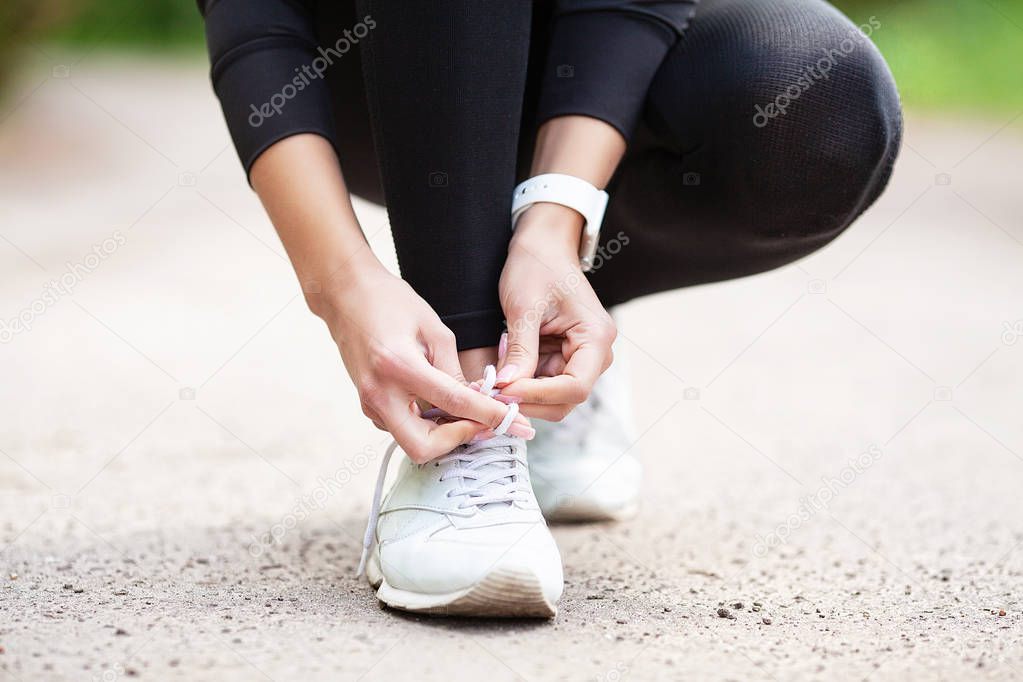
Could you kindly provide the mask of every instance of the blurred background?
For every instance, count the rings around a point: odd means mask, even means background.
[[[880,22],[872,36],[892,68],[906,108],[906,138],[892,181],[881,199],[835,242],[797,263],[760,276],[641,299],[620,310],[620,350],[632,367],[639,437],[633,449],[648,471],[641,515],[634,523],[554,529],[566,565],[566,594],[554,625],[444,622],[385,613],[354,571],[376,466],[389,441],[366,421],[325,327],[307,311],[283,249],[243,175],[209,82],[200,16],[192,0],[1,0],[0,5],[0,679],[404,679],[414,662],[418,680],[661,679],[667,669],[686,679],[1019,679],[1023,668],[1023,421],[1020,417],[1023,359],[1023,0],[837,0],[856,23]],[[359,201],[355,207],[373,248],[395,268],[385,212]],[[870,466],[846,481],[848,461],[873,452]],[[835,498],[804,518],[805,499]],[[786,541],[760,552],[782,528]]]
[[[979,0],[969,3],[952,0],[838,0],[833,3],[859,24],[873,16],[883,17],[884,29],[871,36],[890,63],[906,105],[912,109],[981,113],[993,110],[1015,110],[1023,105],[1023,41],[1023,3],[1018,0]],[[8,0],[0,11],[0,35],[3,64],[10,78],[17,51],[28,40],[80,46],[100,46],[124,50],[158,50],[169,56],[197,54],[203,51],[202,26],[194,3],[187,0],[106,0]]]

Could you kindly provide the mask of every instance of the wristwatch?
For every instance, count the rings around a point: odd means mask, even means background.
[[[520,184],[514,189],[512,204],[512,230],[523,212],[534,203],[553,203],[565,206],[579,212],[584,218],[585,222],[580,242],[579,257],[582,270],[586,273],[592,269],[599,240],[599,235],[609,195],[583,179],[570,175],[555,173],[548,173],[533,177]]]

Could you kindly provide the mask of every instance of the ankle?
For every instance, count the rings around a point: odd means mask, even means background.
[[[492,347],[476,348],[460,351],[458,354],[459,360],[464,378],[468,381],[475,381],[482,378],[484,369],[487,365],[496,365],[497,361],[497,345]]]

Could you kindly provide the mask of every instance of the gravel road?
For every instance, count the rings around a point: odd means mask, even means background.
[[[568,581],[560,613],[553,622],[463,621],[410,616],[384,610],[354,573],[373,477],[387,441],[359,415],[356,398],[322,325],[306,311],[280,244],[244,181],[200,61],[157,61],[88,54],[65,73],[58,58],[37,54],[0,113],[0,364],[0,679],[365,680],[642,680],[651,679],[1006,680],[1023,678],[1023,599],[1023,397],[1023,194],[1019,185],[1023,118],[953,121],[910,115],[907,142],[890,191],[852,230],[809,260],[758,277],[652,297],[621,310],[623,349],[632,366],[640,437],[632,448],[648,470],[641,515],[631,523],[555,528]],[[373,246],[393,264],[393,249],[381,209],[358,205]]]

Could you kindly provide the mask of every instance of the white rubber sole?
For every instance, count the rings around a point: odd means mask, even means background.
[[[556,605],[545,598],[540,580],[531,571],[497,567],[471,587],[447,594],[429,594],[397,589],[387,583],[380,568],[378,552],[375,547],[366,566],[366,573],[370,583],[376,590],[378,599],[390,607],[410,612],[443,615],[475,617],[524,618],[554,618],[557,613]]]

